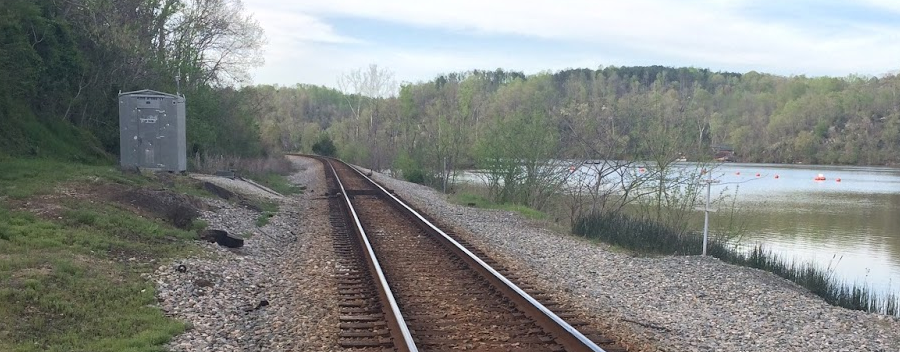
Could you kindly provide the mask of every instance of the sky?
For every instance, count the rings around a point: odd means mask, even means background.
[[[853,74],[879,76],[900,71],[900,0],[864,0],[848,1],[826,0],[555,0],[551,1],[441,0],[243,0],[245,7],[266,30],[265,65],[252,70],[253,83],[288,86],[300,83],[336,87],[339,75],[374,64],[393,72],[397,82],[425,82],[445,73],[498,68],[534,73],[572,68],[654,65],[706,68],[716,71],[746,72],[753,71],[783,75],[842,76]]]

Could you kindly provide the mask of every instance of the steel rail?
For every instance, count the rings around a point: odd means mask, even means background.
[[[367,235],[364,230],[355,209],[352,204],[342,183],[329,159],[322,158],[330,168],[340,189],[340,193],[343,199],[349,213],[355,225],[355,231],[364,244],[367,260],[371,270],[376,274],[379,284],[379,293],[389,304],[391,313],[387,315],[388,322],[392,325],[391,334],[395,339],[400,338],[399,343],[395,341],[395,346],[399,351],[406,352],[418,352],[418,348],[415,344],[411,334],[387,281]]]
[[[477,267],[483,274],[489,274],[485,278],[494,283],[497,288],[508,293],[515,293],[510,298],[519,303],[520,308],[531,316],[544,328],[555,335],[560,343],[569,351],[580,351],[607,352],[585,336],[508,279],[443,231],[429,221],[415,210],[355,167],[345,163],[358,174],[383,192],[393,200],[394,204],[401,207],[421,223],[429,228],[431,232],[439,235],[443,240],[452,245],[456,253],[464,253],[463,259],[477,264]],[[540,319],[541,315],[549,320],[552,324],[544,323],[548,320]]]

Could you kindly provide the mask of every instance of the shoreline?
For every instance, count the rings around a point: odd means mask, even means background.
[[[443,219],[460,230],[458,234],[494,257],[499,258],[553,286],[559,292],[567,292],[561,298],[597,316],[608,316],[602,323],[615,329],[633,346],[646,346],[642,350],[764,351],[848,350],[875,351],[900,349],[900,319],[831,306],[804,289],[771,273],[724,263],[714,258],[692,257],[635,257],[606,250],[603,246],[545,229],[539,224],[508,211],[475,209],[448,203],[445,196],[427,187],[398,180],[376,173],[375,179],[385,184],[418,208]]]
[[[448,203],[445,196],[429,188],[374,173],[374,177],[413,205],[452,227],[458,235],[551,296],[553,300],[570,307],[591,326],[607,331],[632,351],[793,351],[826,350],[889,351],[900,349],[900,319],[831,306],[795,284],[764,271],[731,265],[710,257],[637,257],[611,250],[607,246],[550,230],[537,221],[529,220],[509,211],[477,209]],[[189,321],[191,328],[167,344],[172,351],[252,351],[275,350],[314,351],[345,351],[337,346],[338,312],[333,274],[336,269],[325,202],[324,176],[318,163],[292,157],[301,169],[290,180],[308,186],[308,192],[284,199],[280,210],[261,231],[248,228],[255,233],[241,251],[226,250],[213,245],[201,244],[203,254],[161,266],[151,277],[158,287],[159,304],[170,316]],[[253,224],[253,212],[220,204],[219,210],[202,214],[212,228],[239,229]],[[173,268],[181,263],[188,267],[188,273],[177,273]],[[268,306],[253,307],[265,299]],[[211,286],[198,279],[209,279]]]

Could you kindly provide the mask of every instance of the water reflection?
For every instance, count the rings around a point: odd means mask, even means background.
[[[900,292],[900,169],[880,167],[861,167],[730,163],[718,165],[711,175],[720,181],[713,189],[714,194],[733,195],[739,210],[738,221],[745,231],[742,243],[745,248],[759,243],[788,259],[812,261],[821,266],[833,268],[836,278],[849,282],[864,282],[877,291]],[[721,211],[712,215],[711,222],[714,228],[727,225],[728,210],[733,199],[722,199],[716,205]],[[699,165],[691,163],[676,163],[677,168],[699,174]],[[627,175],[640,176],[640,168],[648,166],[638,165]],[[480,178],[467,173],[462,178],[479,183]],[[825,181],[814,181],[819,173],[825,177]],[[584,165],[577,171],[590,172]]]
[[[738,200],[747,235],[743,244],[764,243],[767,247],[787,258],[814,261],[824,267],[832,267],[837,278],[850,282],[865,282],[878,291],[900,291],[900,212],[900,193],[889,194],[880,189],[872,193],[852,192],[816,192],[800,191],[766,197],[738,192]]]
[[[836,277],[847,282],[866,283],[879,292],[900,292],[900,170],[892,168],[754,164],[724,164],[714,171],[724,186],[734,188],[725,193],[736,191],[736,203],[740,210],[745,236],[742,242],[745,248],[760,242],[787,259],[812,261],[825,268],[832,268]],[[712,215],[714,223],[722,224],[726,222],[724,214]],[[824,181],[813,180],[819,173],[825,177]]]

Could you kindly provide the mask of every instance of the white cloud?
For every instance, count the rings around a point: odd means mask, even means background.
[[[313,80],[297,77],[295,81],[333,85],[334,77],[353,68],[375,63],[397,70],[397,79],[415,81],[432,78],[437,73],[478,68],[500,67],[530,71],[604,64],[628,65],[648,62],[665,65],[688,65],[728,70],[753,70],[786,74],[841,75],[852,73],[878,74],[897,68],[900,49],[895,40],[900,36],[899,28],[858,23],[839,27],[839,31],[820,31],[809,22],[795,23],[776,22],[744,14],[746,6],[762,4],[753,1],[703,0],[672,1],[656,0],[609,1],[576,0],[532,1],[437,0],[433,1],[402,0],[384,1],[358,0],[305,0],[301,2],[247,0],[248,9],[255,12],[266,30],[270,41],[266,67],[258,71],[257,82],[282,82],[292,74],[285,71],[291,66]],[[321,19],[331,17],[372,19],[416,27],[470,33],[475,41],[481,36],[500,34],[576,43],[586,49],[582,54],[615,51],[632,57],[605,58],[621,62],[602,62],[596,53],[587,58],[576,53],[530,57],[512,57],[495,52],[428,52],[423,49],[397,46],[361,45],[359,40],[343,36]],[[873,6],[900,11],[900,6],[889,0],[863,0]],[[761,6],[779,6],[776,1]]]
[[[332,26],[310,15],[301,12],[287,11],[276,4],[275,6],[268,2],[257,0],[250,0],[245,3],[247,10],[253,13],[254,18],[258,21],[265,31],[268,42],[264,49],[267,64],[278,64],[291,57],[313,54],[310,50],[314,44],[324,44],[333,45],[362,43],[358,40],[338,34]]]
[[[900,2],[893,0],[858,0],[862,3],[873,7],[892,12],[896,13],[900,13]]]

